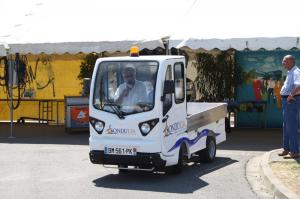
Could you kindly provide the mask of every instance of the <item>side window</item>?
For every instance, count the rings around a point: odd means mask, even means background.
[[[163,116],[165,116],[168,111],[169,111],[172,106],[172,94],[166,94],[165,100],[163,102]],[[166,73],[165,80],[172,80],[172,70],[171,65],[168,65],[167,71]]]
[[[185,96],[185,91],[184,74],[184,65],[181,63],[176,63],[174,66],[174,72],[175,90],[175,103],[180,103],[184,102]]]

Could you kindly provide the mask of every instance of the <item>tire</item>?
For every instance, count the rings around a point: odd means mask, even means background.
[[[206,144],[206,148],[200,151],[199,151],[198,155],[199,153],[199,162],[211,162],[215,159],[216,151],[216,141],[214,137],[210,136],[208,138],[207,136]]]
[[[186,152],[186,146],[183,144],[181,144],[178,157],[178,163],[175,165],[170,167],[170,173],[175,174],[180,174],[182,171],[184,163],[185,158],[184,156]]]

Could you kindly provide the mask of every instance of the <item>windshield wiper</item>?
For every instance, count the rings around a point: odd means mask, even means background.
[[[104,105],[107,105],[111,107],[114,113],[118,114],[117,115],[120,119],[124,119],[125,118],[118,106],[117,104],[112,101],[107,97],[104,99],[106,100],[110,103],[106,104],[104,102]],[[105,95],[105,94],[102,89],[103,81],[102,83],[103,79],[104,78],[101,78],[100,83],[100,106],[103,107],[103,99],[102,95],[106,96]]]
[[[105,105],[107,105],[111,107],[112,109],[117,115],[120,119],[124,119],[125,118],[122,112],[119,108],[117,104],[112,101],[108,98],[105,99],[109,102],[104,104]]]

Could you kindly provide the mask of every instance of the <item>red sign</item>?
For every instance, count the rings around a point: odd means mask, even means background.
[[[87,106],[78,106],[76,107],[71,107],[71,127],[88,127],[89,123],[89,107]]]

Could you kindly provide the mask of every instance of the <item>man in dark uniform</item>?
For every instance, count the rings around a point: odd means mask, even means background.
[[[287,76],[283,86],[282,87],[280,92],[282,100],[283,116],[283,151],[277,155],[281,156],[285,156],[288,158],[295,158],[300,157],[299,150],[299,137],[298,133],[299,121],[300,96],[300,72],[299,68],[295,64],[295,58],[291,55],[286,55],[283,59],[282,63],[283,67],[287,70]]]

